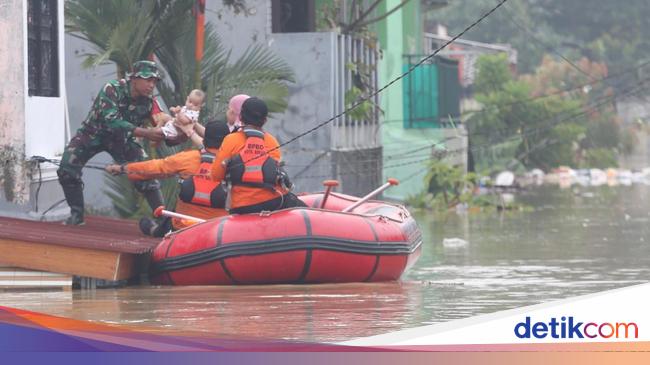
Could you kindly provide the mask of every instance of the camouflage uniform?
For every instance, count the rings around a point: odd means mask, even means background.
[[[67,201],[71,209],[72,215],[67,224],[83,224],[84,203],[83,199],[82,168],[92,157],[101,152],[108,152],[117,163],[123,163],[143,160],[146,156],[144,150],[135,140],[133,132],[136,127],[143,127],[146,121],[151,118],[152,113],[160,110],[154,98],[147,96],[134,99],[130,96],[131,84],[129,80],[122,79],[108,82],[98,94],[86,119],[66,147],[57,173]],[[163,200],[159,189],[161,184],[156,180],[134,182],[135,188],[145,196],[152,209],[162,205]],[[150,61],[139,61],[134,64],[133,77],[149,78],[154,77],[160,79],[156,64]]]

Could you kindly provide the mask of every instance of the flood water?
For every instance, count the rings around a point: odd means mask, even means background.
[[[424,238],[421,260],[398,282],[371,284],[255,286],[236,287],[137,287],[66,292],[0,292],[1,305],[83,320],[131,326],[138,329],[200,332],[214,336],[248,337],[328,342],[341,341],[487,313],[647,282],[650,277],[650,186],[633,186],[560,189],[556,187],[535,188],[518,194],[517,200],[533,208],[520,212],[491,212],[437,215],[416,213]]]

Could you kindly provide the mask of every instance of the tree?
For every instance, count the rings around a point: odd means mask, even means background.
[[[613,73],[635,65],[640,61],[650,58],[650,39],[645,35],[645,30],[650,29],[650,8],[645,0],[632,0],[621,2],[606,0],[510,0],[504,7],[485,20],[467,34],[464,38],[491,43],[510,43],[518,52],[519,57],[518,68],[523,72],[532,73],[546,53],[559,53],[574,61],[583,57],[606,64]],[[428,13],[429,21],[447,25],[451,34],[457,34],[496,3],[479,0],[455,0],[447,7],[439,11]],[[620,81],[624,84],[635,76],[633,73]]]
[[[338,29],[344,34],[351,34],[356,35],[368,33],[368,26],[376,23],[388,17],[409,3],[412,0],[402,0],[400,3],[378,15],[376,9],[386,0],[374,0],[367,2],[356,0],[333,0],[332,3],[324,5],[320,12],[320,23],[324,24],[319,28]]]
[[[545,48],[531,40],[529,35],[524,32],[514,23],[510,20],[510,16],[515,16],[520,24],[535,30],[546,40],[554,44],[555,38],[554,33],[547,28],[546,24],[540,21],[536,13],[537,9],[532,8],[527,1],[510,1],[504,5],[508,8],[508,14],[502,9],[498,10],[464,35],[462,38],[489,43],[509,43],[518,51],[518,69],[523,72],[532,72],[539,63]],[[488,10],[496,5],[496,1],[472,0],[457,0],[449,2],[448,6],[437,11],[425,13],[426,24],[441,24],[447,26],[450,35],[458,34],[484,14]]]
[[[486,146],[491,150],[500,149],[501,155],[472,151],[479,168],[512,168],[514,160],[522,167],[547,169],[563,165],[578,167],[598,167],[615,165],[618,151],[625,145],[628,150],[630,141],[621,139],[620,124],[615,116],[613,89],[601,82],[587,82],[591,78],[567,64],[547,57],[533,74],[521,76],[517,79],[503,71],[508,62],[502,57],[491,55],[482,57],[479,61],[476,98],[484,107],[467,120],[473,145]],[[583,59],[578,62],[581,69],[599,79],[607,76],[607,68],[602,64]]]

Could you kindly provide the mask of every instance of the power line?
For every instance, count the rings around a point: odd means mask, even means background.
[[[462,36],[493,13],[509,0],[501,0],[496,6],[492,8],[482,16],[467,27],[457,35],[452,38],[432,53],[425,57],[417,63],[413,65],[405,72],[374,92],[367,96],[358,100],[354,104],[327,120],[318,124],[314,127],[298,135],[270,150],[265,153],[267,154],[293,142],[317,130],[357,108],[357,107],[373,98],[385,90],[411,73],[417,68],[438,54],[442,50]],[[266,154],[262,154],[250,159],[255,159],[263,157]],[[241,162],[244,164],[250,161]]]
[[[544,126],[527,130],[526,132],[504,138],[500,143],[503,143],[510,140],[520,139],[524,136],[530,136],[585,115],[594,110],[610,103],[616,96],[603,98],[600,102],[588,107],[589,110],[584,110],[580,112],[572,114],[567,117],[560,120],[555,120],[559,115],[538,122]],[[476,145],[468,149],[463,148],[454,150],[441,151],[435,154],[434,156],[412,161],[409,161],[383,166],[383,169],[388,169],[423,163],[444,158],[456,154],[468,152],[478,152],[484,149],[496,148],[496,141],[492,141],[481,145]],[[633,94],[644,90],[642,85],[650,79],[648,78],[634,84],[634,86],[621,93],[619,96],[624,96]],[[318,178],[327,178],[331,175],[311,175],[309,176],[302,176],[297,179]],[[354,171],[347,173],[338,175],[349,175],[353,174],[362,175],[361,173]],[[547,121],[553,121],[553,123],[546,125]],[[414,158],[420,156],[412,156]]]
[[[517,105],[550,97],[582,89],[587,86],[591,86],[598,83],[603,82],[620,77],[634,71],[636,71],[650,64],[650,60],[647,60],[637,65],[599,79],[592,79],[591,81],[545,94],[533,96],[529,98],[494,105],[498,107],[503,107]],[[485,109],[478,109],[476,110],[469,110],[462,113],[461,115],[476,114],[489,112]],[[391,120],[385,120],[380,123],[383,124],[395,123],[409,121],[405,119],[393,119]],[[419,121],[425,121],[433,119],[433,117],[424,117],[422,118],[414,118],[408,120]],[[462,122],[462,118],[451,118],[454,122],[458,121]]]
[[[503,11],[507,13],[511,16],[504,16],[507,20],[513,24],[518,28],[529,34],[530,37],[539,44],[540,44],[548,50],[556,55],[576,70],[594,81],[594,77],[582,69],[558,51],[551,45],[539,38],[538,38],[536,34],[528,28],[515,20],[515,14],[509,11],[507,7],[504,7]]]

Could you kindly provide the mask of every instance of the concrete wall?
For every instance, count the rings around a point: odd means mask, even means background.
[[[242,55],[248,46],[254,43],[261,43],[269,45],[273,42],[271,31],[271,0],[246,0],[247,12],[236,14],[230,9],[224,8],[221,0],[216,1],[207,1],[206,10],[206,22],[211,22],[220,36],[223,43],[226,49],[232,49],[232,53],[231,58],[236,59]]]
[[[271,49],[288,63],[295,73],[296,83],[289,85],[288,109],[282,114],[275,115],[270,119],[265,128],[277,137],[281,144],[303,132],[332,117],[335,113],[333,95],[334,64],[335,60],[332,51],[336,44],[336,33],[292,33],[290,34],[272,34]],[[332,179],[332,157],[329,151],[331,134],[331,126],[327,125],[310,134],[303,137],[288,145],[282,149],[288,172],[293,177],[297,191],[313,191],[322,189],[322,179]]]
[[[38,155],[48,158],[60,158],[63,151],[65,128],[64,88],[59,84],[60,96],[56,97],[28,96],[27,2],[18,0],[0,0],[0,78],[3,82],[0,94],[0,215],[34,219],[39,219],[43,211],[63,197],[56,176],[56,165],[48,163],[38,164],[28,161],[31,156]],[[58,27],[59,60],[63,59],[63,2],[58,2]],[[60,61],[57,73],[62,77],[64,73],[64,66]],[[61,218],[62,211],[54,209],[56,218]]]
[[[27,167],[24,161],[25,151],[25,76],[25,63],[18,61],[24,59],[25,20],[23,2],[22,0],[0,0],[0,79],[4,83],[0,89],[0,201],[8,202],[22,205],[28,203],[29,194],[28,189]],[[4,204],[2,208],[4,210],[10,204]]]

